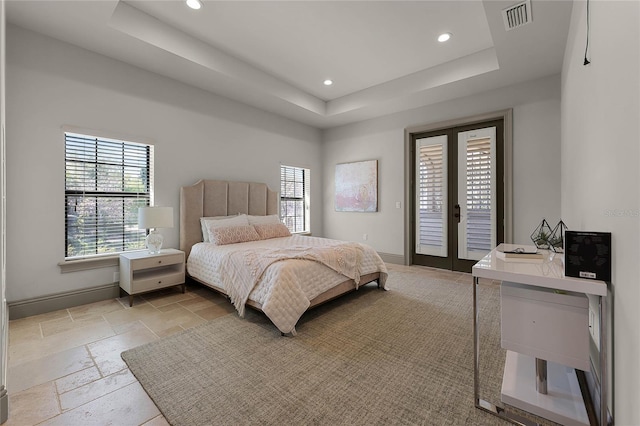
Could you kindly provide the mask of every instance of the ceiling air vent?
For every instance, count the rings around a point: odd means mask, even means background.
[[[531,4],[530,0],[526,0],[523,2],[521,2],[510,7],[502,10],[503,20],[504,18],[505,29],[508,31],[522,26],[531,22],[532,20],[531,8]]]

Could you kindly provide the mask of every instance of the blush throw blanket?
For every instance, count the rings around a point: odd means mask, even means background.
[[[256,249],[248,249],[227,253],[220,258],[220,275],[227,293],[240,315],[244,316],[245,306],[251,292],[263,276],[268,267],[275,263],[293,259],[311,261],[320,263],[354,281],[357,289],[360,280],[363,249],[358,243],[343,243],[338,245],[311,248],[303,246],[296,246],[284,248]],[[280,272],[281,278],[262,305],[262,310],[282,332],[295,334],[295,325],[302,314],[308,307],[310,303],[297,284],[294,268],[283,266]],[[285,299],[294,306],[293,313],[286,318],[282,318],[282,310],[277,306],[270,306],[270,300],[278,301]]]

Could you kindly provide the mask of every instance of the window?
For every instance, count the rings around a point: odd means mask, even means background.
[[[153,146],[144,144],[71,133],[65,133],[65,233],[66,239],[65,258],[76,258],[94,255],[121,252],[129,250],[143,249],[146,230],[138,230],[137,219],[138,207],[150,205],[153,185]]]
[[[281,165],[281,182],[280,205],[280,216],[283,222],[289,229],[293,233],[310,232],[309,210],[310,190],[309,178],[310,170],[302,168]]]

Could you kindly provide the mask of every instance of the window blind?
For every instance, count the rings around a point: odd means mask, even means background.
[[[310,191],[309,178],[309,169],[281,165],[281,174],[280,215],[283,222],[289,229],[291,233],[309,231],[309,195]]]
[[[467,246],[469,250],[490,251],[492,247],[491,240],[492,231],[491,214],[492,203],[491,172],[491,137],[467,141],[467,194],[466,198],[467,212]]]
[[[138,207],[150,205],[153,185],[153,147],[149,145],[65,132],[65,233],[66,239],[65,258],[74,258],[107,253],[113,253],[144,248],[145,230],[138,229],[137,220]]]

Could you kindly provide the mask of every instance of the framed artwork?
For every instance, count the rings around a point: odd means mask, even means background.
[[[346,212],[377,212],[377,170],[378,160],[370,160],[350,163],[337,164],[335,170],[335,210]]]
[[[611,232],[597,232],[571,231],[567,230],[565,233],[565,252],[564,271],[566,276],[607,281],[611,280]]]

